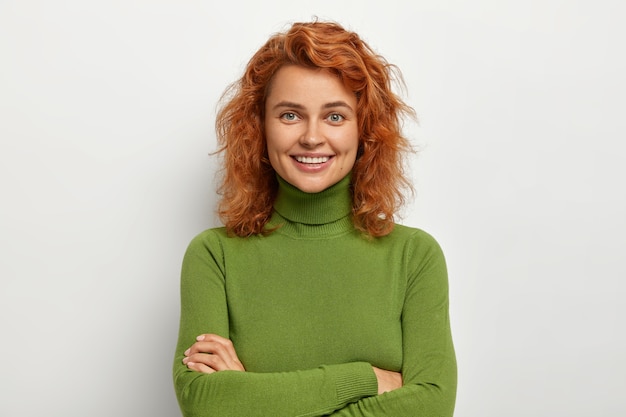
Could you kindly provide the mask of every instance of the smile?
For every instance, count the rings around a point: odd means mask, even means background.
[[[330,158],[329,156],[312,157],[302,156],[296,156],[294,157],[298,162],[306,164],[319,164],[327,162]]]

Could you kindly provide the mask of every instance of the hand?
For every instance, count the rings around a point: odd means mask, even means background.
[[[376,375],[378,383],[378,394],[394,390],[398,388],[402,387],[402,377],[401,373],[397,372],[389,371],[374,367],[373,368]]]
[[[197,341],[188,349],[184,352],[185,356],[183,362],[189,369],[204,373],[212,373],[226,370],[245,371],[245,370],[237,355],[233,345],[230,340],[214,334],[203,334],[196,338]]]

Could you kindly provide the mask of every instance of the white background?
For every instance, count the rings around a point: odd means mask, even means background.
[[[195,234],[218,223],[214,215],[216,158],[213,126],[216,103],[225,86],[240,75],[247,60],[269,35],[295,20],[332,19],[360,33],[375,49],[402,69],[408,87],[405,98],[419,113],[420,125],[409,124],[407,130],[420,153],[411,163],[417,194],[405,211],[404,223],[429,230],[441,243],[449,261],[453,328],[460,369],[456,417],[621,416],[626,415],[625,306],[626,193],[624,160],[626,77],[624,3],[618,0],[334,1],[156,1],[0,0],[0,381],[0,416],[179,416],[169,373],[177,331],[179,267],[185,247]]]

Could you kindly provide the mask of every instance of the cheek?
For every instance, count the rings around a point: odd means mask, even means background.
[[[345,152],[349,155],[350,155],[350,160],[351,158],[353,163],[356,158],[358,153],[358,149],[360,145],[358,137],[358,132],[354,131],[355,132],[351,132],[350,139],[346,144],[345,148]]]
[[[280,163],[281,160],[284,165],[287,155],[297,142],[294,138],[294,129],[288,129],[278,123],[271,123],[266,125],[265,132],[266,145],[268,156],[273,167],[276,168],[276,164]]]
[[[274,145],[273,141],[272,141],[268,139],[267,142],[267,153],[269,160],[270,163],[273,168],[276,169],[277,159],[277,151]]]
[[[276,140],[276,136],[272,135],[271,130],[266,130],[266,149],[270,164],[275,171],[280,169],[280,157],[281,151],[280,142]]]
[[[265,130],[265,135],[266,145],[267,151],[270,156],[275,150],[277,146],[276,133],[272,128],[271,126],[266,125]]]

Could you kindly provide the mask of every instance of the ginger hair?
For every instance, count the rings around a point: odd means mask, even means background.
[[[351,180],[353,223],[357,229],[373,237],[384,236],[392,231],[394,224],[394,214],[404,202],[404,191],[412,188],[403,171],[403,155],[412,148],[401,132],[403,117],[415,115],[414,111],[392,91],[392,83],[404,84],[399,70],[375,52],[356,34],[335,23],[315,21],[304,23],[295,23],[285,32],[273,35],[250,59],[241,78],[229,86],[222,98],[216,121],[216,129],[219,151],[223,153],[222,181],[218,191],[222,198],[218,207],[218,214],[229,232],[242,237],[268,232],[265,227],[271,216],[278,186],[276,175],[269,160],[264,129],[265,102],[274,74],[284,65],[297,65],[309,68],[326,69],[337,75],[357,97],[357,117],[359,133],[359,149]]]

